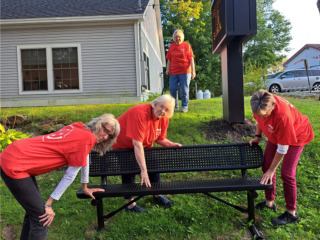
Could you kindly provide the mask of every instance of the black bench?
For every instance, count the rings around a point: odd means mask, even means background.
[[[205,145],[193,146],[154,148],[145,149],[145,156],[148,172],[168,173],[173,172],[208,171],[227,170],[241,170],[242,178],[204,180],[151,183],[151,188],[147,188],[139,183],[131,184],[106,184],[106,177],[131,173],[140,174],[140,169],[136,161],[133,149],[119,150],[113,150],[100,157],[96,152],[91,152],[90,157],[90,177],[101,177],[101,185],[87,186],[90,188],[102,188],[106,191],[94,194],[96,200],[92,200],[91,204],[97,206],[98,224],[98,230],[104,228],[104,218],[108,219],[127,206],[146,195],[175,194],[198,193],[203,193],[224,203],[242,212],[248,212],[248,220],[252,223],[249,228],[252,234],[258,238],[262,238],[255,226],[254,199],[258,196],[256,190],[272,189],[272,185],[260,185],[261,177],[255,178],[249,178],[247,175],[247,169],[252,169],[261,167],[263,160],[263,156],[262,149],[255,143],[251,148],[248,143],[239,143],[237,144]],[[208,192],[228,192],[230,191],[247,191],[248,207],[247,209],[234,205],[219,198]],[[114,211],[105,216],[103,214],[103,198],[112,197],[123,197],[126,196],[139,196],[129,203]],[[77,198],[91,198],[83,193],[82,187],[77,192]]]

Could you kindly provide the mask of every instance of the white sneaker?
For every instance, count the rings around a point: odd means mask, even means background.
[[[188,112],[188,108],[182,108],[181,112],[185,112],[184,113]]]
[[[174,110],[175,111],[179,111],[179,107],[175,107]]]

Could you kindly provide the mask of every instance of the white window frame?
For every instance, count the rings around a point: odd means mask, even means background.
[[[78,93],[83,92],[82,75],[82,65],[81,48],[81,44],[77,43],[69,43],[67,44],[47,44],[25,45],[21,45],[17,46],[18,73],[19,85],[19,95],[38,94],[59,94]],[[78,56],[78,67],[79,85],[79,89],[65,90],[54,90],[53,64],[52,53],[52,48],[68,48],[70,47],[76,47]],[[46,53],[47,75],[47,82],[48,90],[23,91],[22,63],[21,54],[21,50],[25,49],[46,49]]]

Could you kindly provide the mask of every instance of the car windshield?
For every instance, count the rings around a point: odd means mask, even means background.
[[[276,74],[272,75],[272,78],[275,78],[284,72],[282,71],[283,72],[274,73]],[[270,77],[269,76],[269,78],[270,78]]]

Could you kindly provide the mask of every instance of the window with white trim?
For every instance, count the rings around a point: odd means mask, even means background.
[[[81,56],[81,48],[80,44],[64,45],[60,44],[48,45],[17,46],[18,56],[19,94],[34,94],[67,93],[82,92]]]

